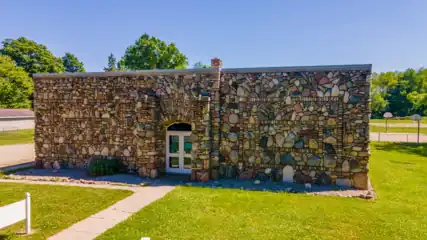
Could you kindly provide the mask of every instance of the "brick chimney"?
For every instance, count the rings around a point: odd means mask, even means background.
[[[222,60],[218,58],[214,58],[212,59],[211,60],[211,68],[221,68],[222,66]]]

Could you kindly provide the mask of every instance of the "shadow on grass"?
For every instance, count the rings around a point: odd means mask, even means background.
[[[375,143],[374,145],[376,150],[387,151],[395,151],[408,154],[413,154],[425,157],[427,157],[427,143],[419,143],[421,144],[413,143]]]
[[[16,237],[25,236],[30,236],[23,232],[16,232],[16,233],[0,234],[0,240],[10,240],[18,238]]]
[[[16,172],[25,170],[32,169],[35,167],[35,163],[33,162],[27,162],[29,163],[24,163],[20,164],[12,165],[0,168],[0,173],[7,174],[11,174]]]
[[[11,240],[16,238],[18,236],[14,234],[0,234],[0,240]]]
[[[405,162],[400,161],[390,160],[391,163],[403,165],[416,165],[414,163],[410,162],[403,161]]]

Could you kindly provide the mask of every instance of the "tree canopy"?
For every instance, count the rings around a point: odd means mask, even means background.
[[[10,57],[15,62],[17,66],[23,67],[27,73],[31,75],[35,73],[56,73],[65,71],[61,58],[56,57],[48,50],[46,46],[37,43],[24,37],[21,37],[17,39],[6,39],[2,42],[3,46],[0,50],[0,54],[6,55]]]
[[[210,68],[210,66],[206,64],[204,64],[200,61],[196,62],[193,66],[193,68],[197,69],[202,68]]]
[[[140,38],[136,40],[134,45],[129,46],[126,50],[124,56],[122,57],[123,63],[126,69],[133,70],[156,69],[179,69],[186,68],[188,64],[188,61],[186,56],[180,52],[174,43],[167,44],[167,43],[155,37],[151,37],[147,34],[143,34]]]
[[[31,107],[31,102],[29,98],[33,91],[33,83],[27,72],[21,67],[16,66],[15,62],[8,56],[0,55],[0,108],[27,108]]]
[[[73,54],[67,52],[62,58],[62,62],[66,72],[85,72],[84,66],[83,62],[80,62],[77,57]]]
[[[408,69],[403,72],[393,72],[373,73],[371,80],[371,97],[372,101],[371,106],[373,117],[381,117],[384,112],[389,111],[395,116],[407,116],[415,114],[427,114],[427,69],[421,69],[417,70],[413,69]]]
[[[112,53],[108,56],[108,60],[107,67],[104,67],[104,71],[107,72],[116,72],[118,70],[117,65],[116,59]]]

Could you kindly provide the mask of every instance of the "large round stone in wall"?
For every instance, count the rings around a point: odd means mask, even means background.
[[[232,150],[229,155],[230,156],[230,160],[234,163],[238,163],[236,162],[238,161],[239,157],[238,151],[234,150]]]
[[[293,183],[294,171],[292,167],[292,166],[287,165],[289,166],[285,166],[282,171],[282,181],[286,183]]]
[[[229,121],[231,124],[235,124],[238,123],[239,119],[239,116],[236,114],[231,114],[229,117]]]

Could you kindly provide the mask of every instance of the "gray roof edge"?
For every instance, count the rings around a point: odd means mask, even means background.
[[[49,73],[33,74],[33,79],[42,78],[53,78],[76,77],[106,77],[129,76],[134,76],[157,75],[164,75],[187,74],[208,74],[217,72],[217,69],[213,68],[201,68],[199,69],[166,69],[146,70],[142,70],[123,72],[89,72],[67,73],[69,72],[63,73]]]
[[[42,78],[53,78],[76,77],[105,77],[128,76],[162,75],[189,74],[205,74],[214,73],[218,70],[214,68],[201,68],[199,69],[166,69],[146,70],[142,70],[126,72],[103,72],[71,73],[51,73],[33,74],[33,79]],[[243,73],[266,72],[285,72],[308,71],[344,71],[357,70],[372,71],[372,64],[355,64],[353,65],[329,65],[307,66],[274,67],[265,67],[243,68],[223,68],[221,72],[228,73]]]
[[[289,72],[306,71],[310,72],[321,71],[348,71],[355,70],[372,71],[372,64],[354,64],[350,65],[328,65],[306,66],[300,66],[278,67],[266,67],[244,68],[227,68],[223,69],[223,73],[244,73],[267,72]]]

